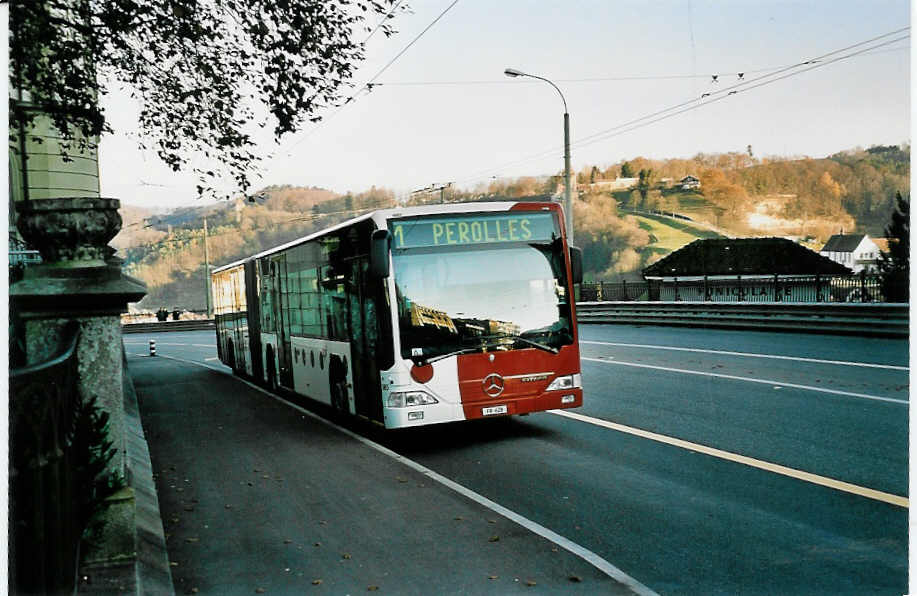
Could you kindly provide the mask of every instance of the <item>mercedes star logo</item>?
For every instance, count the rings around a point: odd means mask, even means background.
[[[490,397],[495,398],[502,394],[505,389],[503,376],[493,373],[484,378],[482,383],[484,392]]]

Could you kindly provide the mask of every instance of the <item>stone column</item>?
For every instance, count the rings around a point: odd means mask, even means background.
[[[114,251],[107,244],[120,228],[119,201],[115,199],[85,198],[63,198],[22,202],[17,204],[19,230],[29,245],[41,253],[43,264],[26,268],[23,278],[10,286],[10,305],[16,334],[24,351],[25,365],[48,360],[61,345],[61,335],[67,322],[76,320],[80,324],[81,336],[77,349],[80,393],[86,398],[96,396],[99,404],[110,416],[109,437],[119,452],[109,466],[123,474],[125,470],[125,448],[122,353],[120,314],[127,311],[127,303],[139,301],[146,294],[146,285],[121,272],[121,260],[113,257]]]

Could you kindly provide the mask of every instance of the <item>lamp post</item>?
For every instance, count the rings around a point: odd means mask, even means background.
[[[565,99],[559,88],[551,81],[545,78],[535,75],[527,73],[511,68],[506,68],[504,72],[505,75],[512,78],[523,76],[545,81],[557,90],[561,98],[564,105],[564,200],[565,226],[569,244],[573,242],[573,214],[571,180],[570,147],[569,120],[569,115]]]

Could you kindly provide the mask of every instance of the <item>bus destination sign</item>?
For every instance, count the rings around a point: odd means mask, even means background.
[[[395,249],[517,242],[549,242],[559,236],[553,214],[549,212],[512,212],[510,213],[482,213],[469,216],[442,217],[396,220],[389,224],[393,239]]]

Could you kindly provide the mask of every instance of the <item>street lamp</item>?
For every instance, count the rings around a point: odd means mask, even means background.
[[[504,72],[505,75],[512,78],[521,77],[528,77],[538,79],[548,83],[558,91],[564,105],[564,198],[565,226],[569,243],[573,243],[573,214],[571,180],[570,149],[569,120],[569,116],[565,99],[559,88],[551,81],[545,78],[535,75],[527,73],[511,68],[506,68]]]

